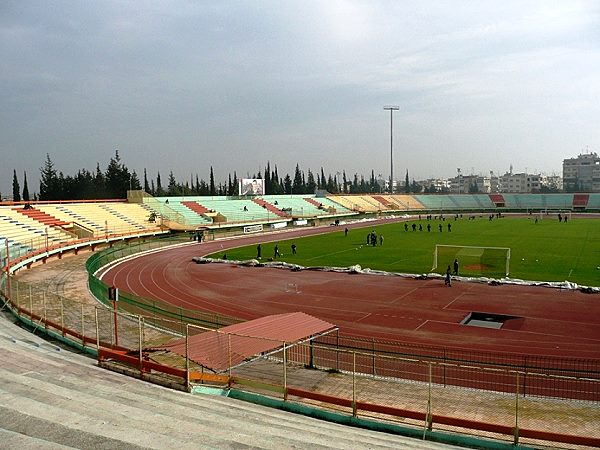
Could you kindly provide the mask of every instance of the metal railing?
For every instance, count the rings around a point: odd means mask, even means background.
[[[542,358],[535,361],[498,360],[497,355],[473,353],[469,356],[439,353],[425,347],[398,349],[393,344],[331,336],[304,343],[279,343],[277,350],[268,354],[258,355],[220,371],[213,371],[180,353],[170,351],[168,345],[176,341],[193,342],[194,336],[235,321],[231,318],[192,315],[188,311],[164,309],[164,305],[143,303],[139,298],[131,298],[121,293],[118,306],[101,296],[108,307],[75,300],[48,292],[46,286],[8,279],[6,271],[0,276],[0,291],[6,305],[35,332],[43,331],[83,350],[96,353],[103,364],[120,364],[142,377],[161,377],[188,389],[199,384],[215,384],[270,396],[285,402],[300,402],[338,413],[420,429],[424,437],[434,431],[463,431],[514,443],[535,445],[539,440],[589,446],[600,446],[599,408],[600,376],[591,366],[576,366],[574,361],[566,362],[563,370],[552,373],[541,370],[549,361]],[[162,239],[104,251],[88,259],[87,268],[94,271],[110,259],[117,259],[133,252],[173,244],[174,240]],[[570,385],[571,397],[588,399],[582,402],[561,398],[564,387],[553,392],[552,382]],[[231,361],[236,344],[228,346],[221,358]],[[91,283],[92,292],[107,293],[107,287]],[[494,387],[484,380],[496,380]]]

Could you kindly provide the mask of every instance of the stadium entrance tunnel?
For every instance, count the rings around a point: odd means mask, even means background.
[[[516,316],[511,316],[502,314],[479,312],[470,312],[460,323],[464,325],[485,328],[501,329],[506,324],[515,325],[521,322],[523,318]],[[511,330],[515,328],[514,326],[510,326]]]

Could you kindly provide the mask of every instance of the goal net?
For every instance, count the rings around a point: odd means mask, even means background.
[[[538,216],[540,220],[547,219],[549,218],[553,220],[558,220],[559,214],[561,219],[569,218],[567,220],[571,220],[572,211],[568,209],[546,209],[539,211]]]
[[[459,267],[458,274],[468,276],[504,277],[509,275],[510,248],[496,247],[458,246],[437,244],[434,251],[432,272],[445,273],[448,266],[453,273],[454,269],[454,261],[457,260]]]

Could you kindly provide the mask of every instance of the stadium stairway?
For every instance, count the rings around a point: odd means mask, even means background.
[[[193,395],[161,387],[99,368],[94,359],[62,348],[15,325],[13,317],[5,312],[0,312],[0,394],[0,448],[32,449],[37,448],[99,448],[140,449],[258,448],[271,449],[299,448],[378,449],[406,448],[427,450],[457,448],[448,445],[339,425],[219,396]]]

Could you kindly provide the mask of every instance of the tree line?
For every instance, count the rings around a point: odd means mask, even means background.
[[[196,174],[185,181],[178,181],[170,170],[165,185],[158,171],[155,178],[150,178],[144,168],[142,181],[135,170],[131,170],[122,163],[118,149],[108,163],[106,170],[102,171],[98,162],[94,172],[82,168],[73,175],[64,175],[62,171],[58,171],[48,153],[40,172],[39,192],[30,197],[26,171],[24,174],[22,191],[15,169],[13,175],[13,201],[53,200],[121,199],[126,198],[128,190],[142,190],[154,196],[238,196],[238,176],[236,172],[229,173],[226,181],[216,182],[212,165],[207,182]],[[325,190],[331,193],[381,193],[383,188],[376,178],[373,169],[369,177],[357,174],[347,177],[346,172],[326,173],[322,167],[316,174],[309,168],[305,173],[297,163],[292,177],[290,174],[280,175],[277,166],[272,167],[268,161],[263,171],[258,171],[248,177],[263,179],[266,194],[313,194],[318,190]],[[403,192],[422,192],[423,188],[417,182],[408,183],[408,170]]]

